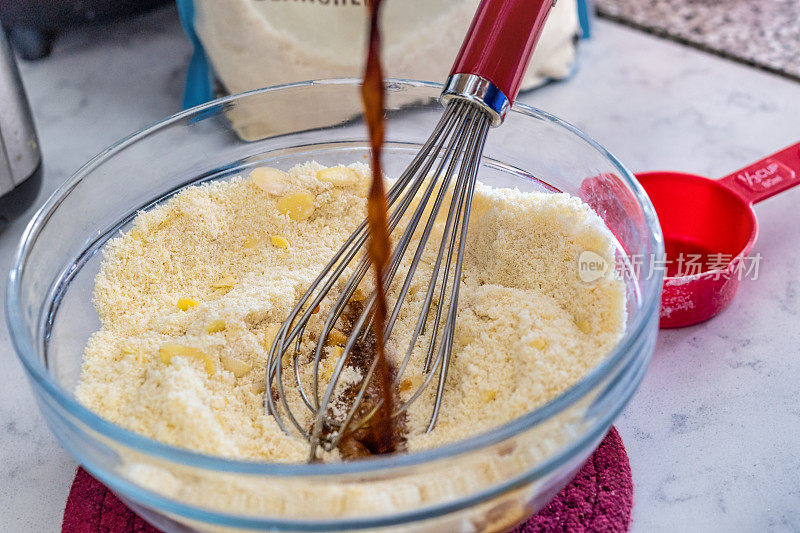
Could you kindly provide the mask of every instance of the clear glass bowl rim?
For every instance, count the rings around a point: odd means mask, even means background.
[[[234,473],[283,477],[347,475],[385,472],[450,458],[478,450],[509,439],[568,408],[590,391],[617,366],[643,333],[653,314],[659,311],[662,273],[657,271],[650,279],[642,281],[642,308],[610,355],[587,375],[563,393],[544,405],[499,427],[464,440],[428,450],[400,455],[353,462],[310,464],[273,463],[231,459],[200,453],[166,444],[135,433],[104,419],[81,404],[68,392],[61,388],[39,360],[34,344],[24,325],[20,305],[21,277],[30,249],[49,218],[49,213],[59,205],[75,186],[105,160],[139,140],[165,127],[225,104],[256,95],[317,85],[358,85],[362,81],[356,77],[305,81],[273,86],[224,97],[184,110],[128,136],[93,157],[60,186],[36,212],[25,229],[13,258],[6,291],[6,315],[13,345],[28,374],[65,410],[93,430],[128,447],[155,457],[191,467]],[[577,136],[604,156],[619,172],[619,177],[631,190],[639,203],[650,231],[650,244],[657,261],[663,254],[663,240],[657,217],[647,195],[631,173],[611,154],[597,142],[570,124],[548,113],[520,103],[516,103],[510,111],[551,122]],[[591,430],[537,466],[536,472],[550,472],[593,436]],[[385,83],[441,90],[442,84],[415,80],[387,79]]]

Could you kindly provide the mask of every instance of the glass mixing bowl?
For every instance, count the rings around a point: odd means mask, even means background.
[[[663,247],[659,225],[648,199],[629,171],[593,140],[557,118],[523,105],[516,105],[502,126],[490,132],[479,179],[488,184],[530,191],[564,191],[581,197],[597,211],[620,242],[616,264],[626,282],[628,293],[626,333],[612,352],[590,373],[552,401],[503,426],[468,439],[423,452],[337,464],[270,464],[208,456],[156,442],[102,419],[76,401],[73,391],[80,375],[82,353],[88,337],[100,325],[90,300],[104,242],[128,227],[138,211],[152,207],[190,184],[228,178],[259,164],[285,168],[312,159],[327,165],[363,160],[368,153],[357,80],[328,80],[291,84],[223,98],[173,116],[114,145],[89,162],[56,191],[30,222],[17,251],[9,281],[6,304],[11,335],[47,424],[61,443],[83,466],[153,524],[167,531],[256,530],[275,528],[295,531],[359,529],[430,531],[498,531],[509,528],[541,508],[570,479],[594,449],[640,383],[653,350],[657,330]],[[440,86],[419,81],[388,81],[385,171],[397,177],[425,140],[443,110],[437,101]],[[370,494],[371,505],[351,505],[361,494]]]

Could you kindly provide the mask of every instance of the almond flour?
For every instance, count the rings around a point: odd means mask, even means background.
[[[267,353],[278,327],[315,276],[364,217],[369,171],[363,163],[328,169],[310,161],[286,172],[257,168],[250,177],[190,187],[162,205],[136,217],[131,230],[108,242],[93,299],[103,327],[92,336],[85,350],[82,377],[76,392],[80,401],[100,415],[135,432],[172,445],[231,458],[281,462],[302,462],[309,452],[302,437],[286,435],[262,408]],[[430,448],[484,432],[538,407],[567,389],[598,363],[620,338],[625,326],[625,285],[611,273],[589,284],[578,279],[577,257],[588,249],[614,264],[614,240],[600,219],[585,203],[566,194],[530,193],[477,186],[466,249],[454,349],[437,427],[429,433],[424,432],[431,410],[433,386],[407,411],[408,452]],[[396,358],[402,357],[414,327],[435,256],[435,245],[426,250],[387,349]],[[401,399],[407,399],[421,383],[425,346],[419,343],[400,386]],[[344,334],[336,329],[329,337],[326,351],[328,366],[340,355]],[[309,326],[319,328],[329,302],[325,300]],[[305,411],[296,393],[289,400],[296,413]],[[312,369],[302,364],[301,379],[308,386]],[[439,223],[430,241],[438,244],[442,229]],[[357,382],[361,376],[353,370],[344,379]],[[305,340],[305,349],[311,350],[313,339]],[[335,451],[326,460],[338,460]]]

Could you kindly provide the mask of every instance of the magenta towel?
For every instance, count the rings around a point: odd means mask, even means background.
[[[633,499],[633,486],[629,462],[622,440],[613,426],[600,445],[576,476],[545,508],[515,529],[512,533],[569,532],[623,533],[629,529]],[[68,497],[62,524],[62,533],[162,533],[142,519],[121,502],[111,491],[84,470],[79,467]]]

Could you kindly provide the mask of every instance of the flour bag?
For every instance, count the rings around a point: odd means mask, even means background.
[[[177,0],[182,20],[195,47],[187,85],[185,105],[195,105],[224,93],[233,94],[263,87],[299,81],[327,78],[361,77],[366,43],[367,14],[364,0]],[[444,82],[480,0],[385,0],[382,15],[384,69],[386,77]],[[569,75],[575,57],[577,38],[588,31],[585,0],[558,0],[549,17],[522,84],[523,91],[538,86],[550,79],[563,79]]]

